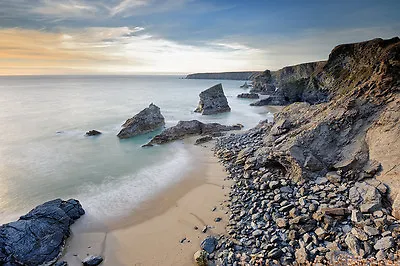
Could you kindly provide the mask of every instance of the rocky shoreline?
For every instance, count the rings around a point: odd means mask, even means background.
[[[398,140],[388,138],[384,141],[376,134],[377,128],[384,127],[388,135],[400,134],[400,108],[400,38],[387,40],[377,39],[361,43],[342,45],[335,48],[318,74],[319,82],[319,91],[328,95],[327,102],[313,105],[304,102],[291,104],[275,115],[273,124],[266,121],[245,133],[224,137],[218,140],[215,147],[215,153],[227,170],[229,179],[234,181],[228,200],[224,204],[230,209],[227,234],[206,239],[202,247],[203,251],[195,255],[199,265],[325,265],[337,263],[341,265],[370,265],[396,265],[400,263],[398,255],[400,247],[400,223],[398,199],[399,191],[395,180],[399,179],[397,168],[400,157],[397,152]],[[376,152],[376,142],[385,147],[380,153]],[[343,67],[352,71],[337,71]],[[214,247],[205,249],[203,246],[210,244]]]

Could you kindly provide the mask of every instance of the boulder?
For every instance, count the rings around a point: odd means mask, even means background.
[[[194,255],[194,259],[196,263],[196,265],[201,266],[207,266],[208,264],[207,259],[207,255],[208,255],[206,251],[202,250],[198,250]]]
[[[216,123],[212,123],[206,124],[201,122],[197,120],[193,120],[189,121],[179,121],[177,125],[166,129],[160,134],[154,137],[148,144],[162,144],[176,140],[181,139],[188,136],[195,135],[204,135],[211,134],[217,132],[236,130],[240,130],[242,127],[242,125],[237,125],[229,126],[223,125]]]
[[[218,243],[218,242],[215,237],[209,236],[208,237],[204,239],[201,243],[201,248],[208,253],[212,253],[215,249]]]
[[[254,99],[258,99],[259,97],[260,96],[256,93],[242,93],[238,95],[237,94],[237,98],[241,98]]]
[[[45,203],[36,207],[17,221],[2,225],[0,228],[0,265],[45,265],[54,263],[61,253],[66,240],[70,234],[70,226],[81,216],[85,213],[79,201],[72,199],[65,201],[57,199]]]
[[[87,132],[86,132],[85,136],[96,136],[102,134],[100,131],[95,130],[91,130]]]
[[[95,256],[91,255],[93,256],[89,256],[82,261],[82,264],[85,266],[96,266],[102,263],[103,262],[103,258],[100,256]]]
[[[163,116],[160,111],[160,108],[152,103],[149,106],[141,111],[133,117],[129,119],[122,125],[123,129],[119,132],[117,136],[122,139],[124,139],[147,133],[155,130],[164,126],[165,124],[165,120]]]
[[[225,95],[222,86],[222,84],[218,84],[200,93],[199,96],[200,98],[198,106],[195,110],[194,112],[197,112],[202,114],[203,115],[210,115],[225,112],[230,112],[231,108],[229,107],[227,99]]]

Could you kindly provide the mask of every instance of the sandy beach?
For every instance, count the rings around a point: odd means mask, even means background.
[[[71,265],[81,265],[81,261],[88,255],[100,255],[104,257],[103,265],[194,265],[193,254],[199,249],[201,241],[207,236],[219,234],[224,232],[227,219],[226,210],[222,205],[228,191],[230,183],[224,180],[226,173],[213,155],[210,143],[199,146],[192,145],[193,139],[188,139],[184,144],[196,158],[197,164],[179,183],[173,185],[151,199],[145,202],[132,212],[132,215],[113,224],[107,225],[107,229],[96,232],[82,233],[75,233],[67,244],[63,258]],[[214,222],[217,217],[222,218],[221,222]],[[203,234],[202,229],[207,226],[207,232]]]

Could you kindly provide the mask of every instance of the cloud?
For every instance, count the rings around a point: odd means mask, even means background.
[[[112,28],[100,27],[90,27],[82,29],[65,28],[53,33],[33,30],[15,29],[0,29],[0,74],[52,74],[122,73],[165,72],[176,73],[204,71],[216,71],[258,69],[263,69],[262,65],[263,51],[239,45],[221,48],[214,45],[185,45],[169,40],[153,36],[141,27],[116,27]]]
[[[123,0],[117,5],[110,9],[110,15],[113,16],[114,16],[118,14],[123,13],[130,10],[130,9],[140,7],[145,6],[149,4],[149,1],[147,0]]]

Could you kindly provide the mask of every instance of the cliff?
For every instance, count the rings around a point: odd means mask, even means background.
[[[281,105],[300,101],[304,101],[312,103],[325,102],[328,96],[324,91],[319,89],[319,82],[315,77],[322,71],[323,67],[326,63],[326,61],[320,61],[318,62],[314,62],[285,67],[279,70],[275,71],[266,70],[261,74],[254,76],[252,80],[253,84],[252,92],[256,93],[272,95],[279,99]]]
[[[252,71],[248,71],[246,72],[231,72],[211,73],[200,73],[190,74],[186,76],[186,79],[206,79],[225,80],[249,80],[254,76],[262,72]]]
[[[215,151],[234,181],[229,203],[231,214],[227,230],[229,234],[217,244],[222,247],[212,257],[232,264],[234,259],[245,255],[254,259],[253,263],[268,261],[278,265],[291,265],[326,264],[337,262],[339,257],[347,266],[349,257],[377,261],[387,260],[392,262],[396,259],[395,255],[400,249],[400,138],[400,39],[396,37],[388,40],[376,39],[359,43],[339,45],[333,49],[327,62],[306,64],[294,71],[283,70],[276,76],[271,72],[263,72],[264,84],[284,86],[290,80],[300,81],[304,89],[300,90],[303,102],[290,104],[274,116],[273,124],[266,121],[244,134],[229,136],[218,141]],[[326,95],[325,102],[314,104],[307,103],[306,91],[311,88]],[[368,264],[365,260],[360,265]]]

